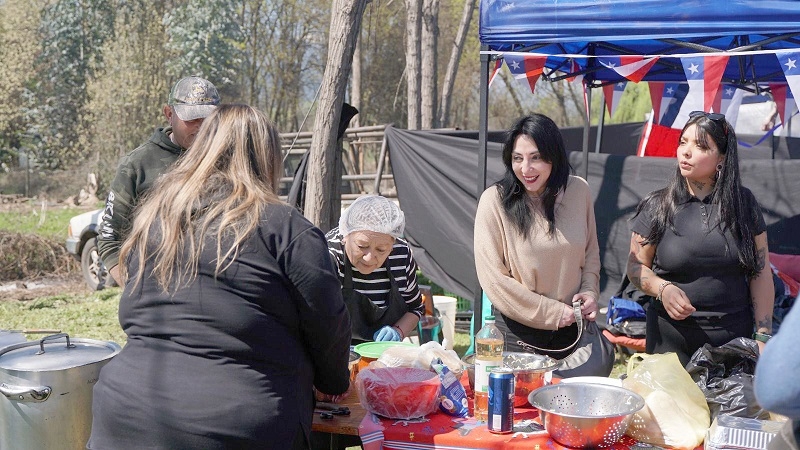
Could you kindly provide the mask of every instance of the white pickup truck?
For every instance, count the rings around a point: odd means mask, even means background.
[[[68,235],[65,246],[68,252],[80,261],[82,273],[87,284],[92,290],[100,290],[106,287],[116,286],[115,281],[109,275],[98,254],[96,239],[102,218],[103,209],[99,209],[78,215],[70,219]]]

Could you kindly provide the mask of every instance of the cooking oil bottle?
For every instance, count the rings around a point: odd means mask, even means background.
[[[493,368],[502,366],[502,355],[504,348],[504,336],[496,326],[494,316],[486,316],[484,325],[475,337],[475,372],[474,395],[474,417],[478,420],[483,421],[487,421],[488,401],[488,394],[489,374]]]

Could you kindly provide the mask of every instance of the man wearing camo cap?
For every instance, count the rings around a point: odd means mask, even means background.
[[[97,245],[99,256],[111,277],[106,277],[105,283],[101,278],[101,286],[119,284],[120,280],[118,262],[119,249],[132,223],[131,214],[139,199],[152,185],[158,176],[169,168],[185,150],[191,146],[204,118],[211,114],[221,101],[216,87],[208,80],[193,75],[180,80],[175,84],[170,92],[168,101],[162,110],[169,126],[162,128],[157,128],[149,140],[122,158],[108,195],[97,240]]]

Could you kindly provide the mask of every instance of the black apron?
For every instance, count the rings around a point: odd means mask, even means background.
[[[342,293],[344,300],[349,312],[352,329],[352,344],[357,344],[373,340],[374,333],[385,325],[394,325],[408,310],[405,302],[399,291],[396,281],[388,268],[386,268],[391,287],[383,306],[377,306],[365,295],[353,289],[352,274],[352,268],[348,256],[344,253],[344,275]]]

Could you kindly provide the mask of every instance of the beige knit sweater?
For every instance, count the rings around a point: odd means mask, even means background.
[[[555,209],[555,235],[551,238],[547,233],[547,222],[541,210],[534,206],[534,225],[527,239],[518,232],[503,210],[496,186],[489,187],[481,196],[475,220],[474,237],[475,263],[480,284],[494,306],[505,315],[518,322],[537,329],[556,330],[563,311],[563,304],[571,305],[572,297],[579,292],[589,292],[594,298],[598,298],[600,261],[593,206],[590,189],[584,179],[570,175],[565,191],[557,199]]]

